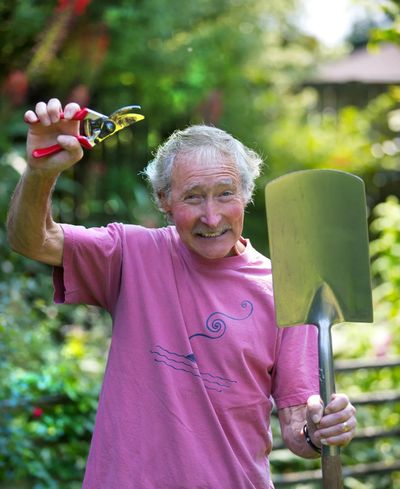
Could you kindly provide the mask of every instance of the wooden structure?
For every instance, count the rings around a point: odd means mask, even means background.
[[[390,85],[400,84],[400,46],[389,44],[384,44],[373,49],[363,47],[355,50],[347,56],[336,61],[330,62],[317,67],[314,76],[303,85],[315,87],[319,94],[320,106],[321,111],[327,108],[336,110],[347,105],[365,106],[370,100],[387,90]]]

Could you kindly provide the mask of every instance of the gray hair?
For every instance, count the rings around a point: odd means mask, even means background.
[[[243,198],[246,206],[252,199],[256,179],[260,174],[261,166],[263,162],[260,156],[254,151],[248,148],[228,133],[215,127],[204,125],[192,125],[183,130],[177,130],[159,147],[153,160],[148,164],[143,173],[151,185],[155,200],[160,210],[163,210],[160,195],[169,197],[171,189],[171,177],[175,159],[178,154],[187,154],[206,149],[211,149],[232,159],[238,169],[241,181]]]

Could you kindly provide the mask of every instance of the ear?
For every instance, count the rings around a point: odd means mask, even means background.
[[[160,191],[157,195],[160,203],[161,208],[166,214],[170,214],[171,210],[169,199],[165,192]]]

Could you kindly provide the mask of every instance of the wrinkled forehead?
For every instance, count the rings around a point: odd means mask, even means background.
[[[211,146],[200,146],[198,147],[189,149],[177,153],[174,159],[174,170],[178,170],[178,167],[190,165],[196,166],[211,167],[217,168],[218,166],[225,167],[229,165],[239,173],[239,168],[233,155],[218,148]]]
[[[205,147],[197,151],[181,152],[176,155],[171,177],[171,187],[172,191],[181,192],[196,188],[208,188],[215,187],[219,185],[232,185],[236,187],[241,187],[241,177],[236,164],[232,157],[213,148]]]

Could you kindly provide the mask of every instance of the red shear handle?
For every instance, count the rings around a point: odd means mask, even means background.
[[[56,144],[46,148],[40,148],[33,151],[32,154],[33,157],[38,158],[46,157],[61,151],[63,148],[58,144]],[[72,120],[81,120],[85,119],[85,118],[88,113],[88,108],[82,108],[75,113]],[[91,149],[92,146],[86,137],[78,135],[76,137],[82,146],[87,149]],[[63,111],[60,115],[60,119],[64,119],[64,114]]]
[[[63,149],[60,144],[56,144],[46,148],[42,148],[34,150],[33,149],[32,156],[35,158],[40,158],[49,156],[54,154],[63,150]],[[81,145],[82,146],[87,149],[91,149],[93,147],[92,146],[87,138],[83,136],[75,136],[78,140]]]

